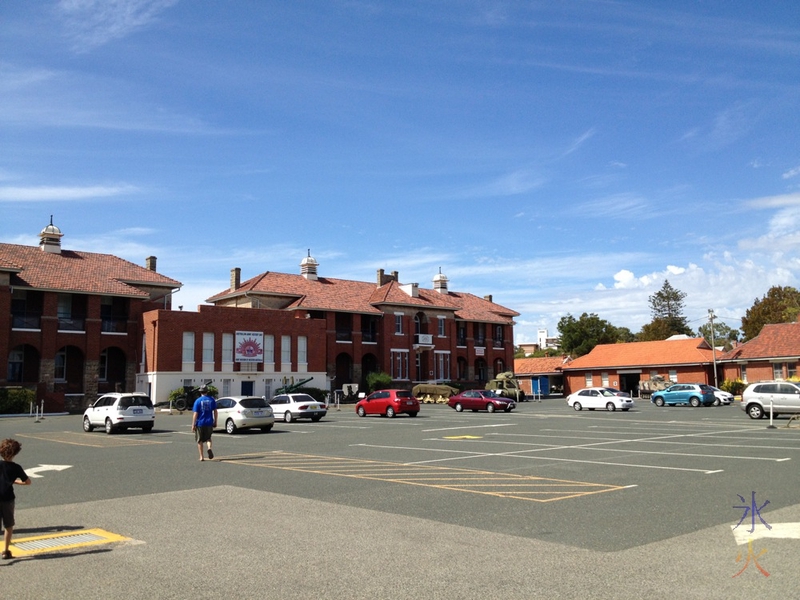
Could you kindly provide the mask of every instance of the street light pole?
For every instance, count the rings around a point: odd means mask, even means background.
[[[718,387],[717,382],[717,374],[716,357],[715,344],[714,321],[715,315],[713,309],[708,309],[709,320],[711,327],[711,340],[713,363],[714,385],[716,387]]]

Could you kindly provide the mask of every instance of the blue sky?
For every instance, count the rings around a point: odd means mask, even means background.
[[[540,327],[554,332],[561,316],[588,312],[636,332],[651,319],[648,298],[667,280],[686,294],[685,313],[694,330],[706,321],[708,308],[733,328],[747,309],[773,285],[800,286],[800,13],[795,2],[447,1],[332,0],[195,2],[172,0],[67,0],[63,2],[0,2],[0,242],[35,245],[51,214],[62,231],[64,248],[112,253],[142,265],[148,255],[158,256],[158,271],[185,284],[173,302],[189,310],[229,285],[230,269],[240,266],[243,280],[268,270],[295,273],[310,248],[322,276],[372,281],[378,268],[399,272],[401,281],[429,287],[440,267],[450,280],[450,289],[486,295],[519,312],[515,342],[533,342]]]

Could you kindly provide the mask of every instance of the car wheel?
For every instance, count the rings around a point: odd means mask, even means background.
[[[491,413],[495,412],[495,408],[494,404],[490,403],[488,403],[486,407],[486,410],[490,413]]]
[[[233,421],[232,419],[228,419],[225,424],[225,429],[226,433],[230,435],[235,433],[237,431],[237,427]]]
[[[105,431],[108,435],[114,433],[114,427],[110,419],[106,419],[105,424]]]
[[[261,427],[261,431],[264,433],[267,433],[271,431],[273,427],[273,425],[269,425],[267,426]]]
[[[454,408],[457,412],[461,412],[463,411],[463,407],[461,403],[456,403]]]
[[[761,419],[764,415],[764,410],[759,404],[753,404],[747,407],[747,413],[751,419]]]
[[[363,406],[359,406],[356,411],[358,416],[360,417],[364,417],[366,414],[366,412]]]
[[[578,403],[577,401],[573,403],[573,409],[576,411],[580,411],[582,410],[582,406],[579,401]]]
[[[407,414],[411,417],[416,417],[418,413],[419,412],[413,411],[411,412],[410,412]]]
[[[716,397],[713,403],[713,406],[719,406],[720,404],[720,400],[717,398]]]
[[[293,418],[293,417],[290,411],[286,411],[284,414],[284,420],[287,424],[288,423],[292,422]]]
[[[690,400],[690,402],[691,406],[696,407],[700,406],[700,399],[696,397],[692,397]]]
[[[386,410],[386,417],[389,418],[393,418],[395,415],[395,410],[392,408],[394,407],[389,406]]]
[[[612,412],[616,410],[616,408],[613,402],[608,402],[606,405],[606,407],[607,411]]]
[[[85,416],[83,420],[83,430],[87,432],[89,432],[93,431],[94,427],[91,423],[88,417],[89,416]]]
[[[312,422],[318,422],[321,420],[322,416],[320,415],[316,415],[311,417]]]
[[[659,407],[663,407],[664,405],[664,399],[661,397],[656,397],[654,401],[655,405]]]

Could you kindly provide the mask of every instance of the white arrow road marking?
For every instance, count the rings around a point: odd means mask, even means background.
[[[750,528],[743,523],[737,527],[731,526],[734,537],[737,545],[742,545],[746,544],[751,540],[766,538],[800,539],[800,523],[771,523],[771,530],[762,524],[758,523],[751,534]]]
[[[38,474],[39,472],[46,471],[61,471],[66,469],[71,468],[72,465],[40,465],[36,467],[25,469],[26,474],[31,478],[40,478],[44,476]]]

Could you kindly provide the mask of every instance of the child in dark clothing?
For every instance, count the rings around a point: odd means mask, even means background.
[[[0,444],[0,456],[2,460],[0,464],[0,521],[5,530],[4,539],[4,550],[0,556],[4,559],[13,558],[10,549],[11,540],[15,523],[14,516],[15,501],[14,484],[23,485],[30,485],[31,481],[20,465],[12,461],[21,449],[20,443],[13,439],[5,439]]]

